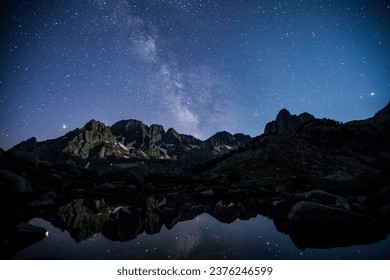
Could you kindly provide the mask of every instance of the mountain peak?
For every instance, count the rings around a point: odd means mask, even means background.
[[[179,138],[179,133],[173,128],[169,128],[166,133],[168,135],[172,136],[176,138]]]
[[[264,133],[265,135],[274,134],[279,134],[284,132],[293,130],[306,123],[310,121],[315,119],[316,118],[312,115],[306,112],[303,113],[298,116],[296,115],[292,115],[287,109],[283,108],[283,109],[279,111],[275,120],[268,123],[267,124],[265,128]]]
[[[290,117],[292,116],[290,112],[286,109],[284,108],[280,110],[277,115],[276,120],[278,119],[282,119],[285,118]]]
[[[218,132],[205,141],[208,145],[210,145],[213,149],[218,148],[224,147],[224,148],[229,150],[232,147],[238,147],[242,146],[246,144],[250,141],[251,137],[243,134],[237,134],[233,135],[230,133],[226,131],[220,131],[222,132]]]
[[[100,130],[106,128],[107,126],[103,123],[94,119],[91,120],[85,124],[84,128],[86,129],[93,130]]]

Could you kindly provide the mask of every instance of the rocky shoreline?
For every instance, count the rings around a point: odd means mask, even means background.
[[[243,180],[239,182],[231,182],[231,176],[212,184],[207,176],[194,175],[190,177],[143,177],[136,182],[133,175],[129,180],[115,181],[109,176],[83,169],[50,163],[26,152],[13,152],[2,153],[0,176],[2,181],[1,192],[1,214],[7,230],[2,232],[1,240],[2,258],[12,258],[13,253],[45,238],[46,230],[26,224],[30,218],[40,217],[49,221],[55,226],[70,233],[73,239],[79,242],[99,232],[110,240],[125,241],[133,239],[143,232],[150,234],[158,233],[163,225],[169,229],[182,221],[190,220],[203,213],[207,213],[224,223],[230,223],[238,219],[246,220],[261,215],[271,218],[279,231],[288,234],[298,248],[326,248],[373,243],[385,239],[390,232],[390,187],[371,188],[374,192],[363,195],[353,195],[343,196],[318,189],[291,191],[288,187],[281,185],[267,186],[254,186]]]

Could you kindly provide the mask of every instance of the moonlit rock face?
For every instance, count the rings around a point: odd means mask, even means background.
[[[2,27],[0,51],[2,59],[0,70],[0,147],[6,150],[25,139],[35,136],[42,140],[57,138],[66,130],[79,127],[92,118],[111,126],[117,120],[134,118],[149,123],[158,123],[167,128],[172,127],[184,134],[193,135],[203,141],[219,131],[241,132],[254,136],[261,134],[268,120],[274,119],[276,112],[283,107],[295,112],[308,111],[319,117],[325,116],[343,122],[355,119],[364,119],[372,115],[389,101],[389,87],[390,57],[386,52],[390,47],[390,9],[387,1],[335,1],[329,5],[320,1],[207,1],[155,1],[123,0],[101,1],[8,1],[0,21]]]

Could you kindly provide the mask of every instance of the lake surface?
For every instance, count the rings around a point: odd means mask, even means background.
[[[18,259],[390,259],[390,237],[375,244],[325,249],[309,249],[301,250],[297,248],[288,235],[282,233],[277,230],[272,220],[261,215],[245,220],[236,220],[230,223],[223,223],[207,213],[203,213],[190,220],[178,222],[172,229],[168,229],[164,224],[158,233],[151,234],[141,233],[131,240],[127,241],[112,241],[99,232],[84,240],[76,242],[67,230],[61,230],[42,218],[33,218],[29,223],[33,225],[44,227],[48,232],[48,236],[41,241],[17,253],[13,258]]]

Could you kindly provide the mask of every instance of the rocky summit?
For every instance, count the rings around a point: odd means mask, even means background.
[[[264,130],[264,134],[266,135],[273,134],[280,134],[284,132],[292,131],[292,130],[296,129],[306,123],[315,119],[316,118],[312,115],[306,112],[301,114],[297,116],[295,115],[291,115],[289,111],[286,109],[282,109],[277,115],[276,119],[266,124],[266,126]]]

